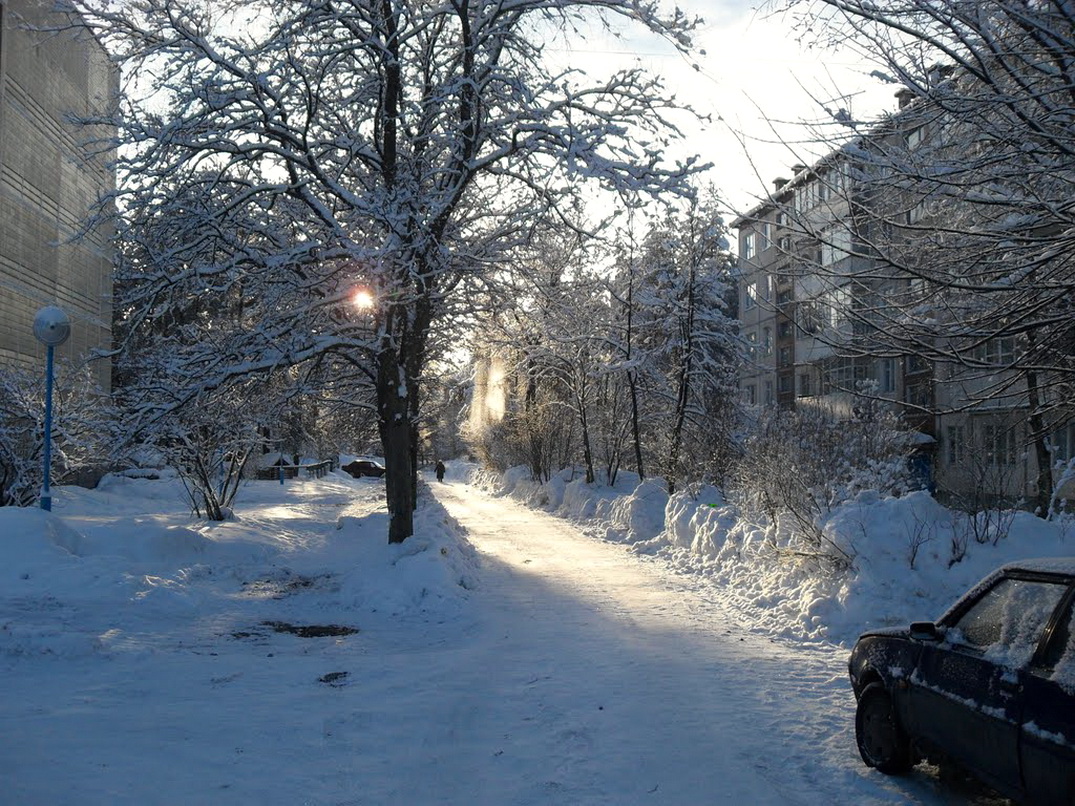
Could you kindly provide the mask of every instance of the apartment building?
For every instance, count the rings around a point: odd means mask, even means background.
[[[923,329],[902,331],[901,317],[958,321],[958,310],[931,300],[938,288],[915,272],[915,247],[932,227],[942,231],[953,215],[951,198],[932,204],[926,191],[909,183],[877,182],[863,156],[897,142],[904,155],[920,147],[965,147],[951,122],[933,114],[926,124],[906,97],[899,113],[869,134],[824,157],[812,166],[794,166],[791,178],[776,180],[770,197],[732,222],[739,234],[739,286],[741,333],[750,348],[739,377],[744,401],[761,406],[800,407],[821,404],[845,416],[863,395],[888,400],[920,438],[920,458],[929,463],[929,475],[942,493],[976,507],[997,500],[1030,502],[1037,493],[1042,439],[1046,440],[1050,461],[1075,458],[1075,421],[1061,401],[1054,401],[1055,422],[1033,425],[1030,402],[1058,392],[1031,390],[1016,364],[1021,339],[1003,332],[965,338],[960,346],[922,340]]]
[[[915,367],[895,356],[873,355],[855,340],[865,327],[863,300],[879,292],[876,278],[863,279],[872,264],[868,252],[858,240],[852,209],[856,194],[850,162],[839,152],[811,167],[794,166],[792,179],[777,179],[770,198],[733,222],[739,234],[740,331],[749,345],[749,358],[741,373],[740,386],[748,403],[789,407],[818,404],[847,408],[863,382],[872,382],[871,393],[899,402]]]
[[[0,362],[28,367],[43,367],[44,350],[31,333],[35,312],[45,305],[59,305],[72,318],[72,337],[56,351],[58,362],[81,365],[94,350],[111,348],[112,292],[112,263],[108,251],[109,232],[99,227],[83,234],[83,224],[92,205],[115,188],[108,152],[87,159],[82,147],[87,140],[108,136],[108,130],[90,130],[71,123],[72,118],[102,113],[112,101],[118,89],[118,75],[98,42],[86,30],[43,31],[60,21],[47,0],[0,0]],[[89,363],[100,388],[110,389],[110,361],[101,359]]]

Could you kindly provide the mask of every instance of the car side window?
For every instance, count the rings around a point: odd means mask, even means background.
[[[1024,666],[1032,657],[1045,626],[1066,590],[1066,585],[1049,582],[1004,578],[995,585],[958,620],[950,637],[953,642],[982,650],[987,659],[1014,668]]]

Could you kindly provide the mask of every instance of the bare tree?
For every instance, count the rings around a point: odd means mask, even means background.
[[[484,329],[484,344],[509,360],[512,374],[520,379],[517,386],[521,391],[509,415],[527,430],[538,428],[544,432],[577,436],[577,456],[570,450],[568,460],[582,462],[587,482],[595,481],[595,445],[606,442],[596,429],[602,417],[594,410],[607,388],[602,383],[603,369],[607,364],[603,338],[609,315],[602,279],[595,275],[582,234],[567,226],[547,231],[535,240],[524,260],[502,278],[496,295],[503,301]],[[577,428],[566,431],[555,424],[556,415],[574,420]]]
[[[120,124],[120,238],[144,244],[143,260],[129,267],[127,314],[134,321],[166,314],[170,302],[196,294],[228,295],[241,302],[243,325],[216,343],[189,343],[174,359],[186,365],[184,391],[173,405],[187,405],[205,391],[251,375],[335,354],[353,362],[372,382],[385,460],[390,542],[410,536],[416,499],[421,379],[434,324],[462,280],[495,267],[549,209],[561,210],[580,179],[613,188],[655,193],[678,190],[693,167],[666,162],[662,146],[677,133],[663,113],[672,108],[658,81],[636,68],[591,78],[574,69],[552,70],[543,61],[543,45],[561,35],[578,36],[581,22],[631,23],[686,50],[694,20],[629,0],[456,0],[438,5],[416,0],[367,0],[199,3],[194,0],[147,0],[134,8],[96,0],[74,0],[73,6],[121,64],[128,83]],[[361,318],[345,310],[358,285],[372,291],[373,307]],[[162,216],[177,224],[166,241],[153,222]],[[222,249],[202,250],[206,238],[219,240]]]

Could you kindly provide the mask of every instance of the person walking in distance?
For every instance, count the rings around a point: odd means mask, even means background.
[[[446,470],[444,463],[438,459],[435,466],[435,471],[438,482],[443,482]]]

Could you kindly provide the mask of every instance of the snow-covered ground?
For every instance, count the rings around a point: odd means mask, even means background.
[[[585,533],[566,520],[465,484],[456,465],[444,485],[433,483],[418,515],[416,535],[401,546],[387,546],[382,481],[333,475],[317,481],[250,482],[237,502],[238,519],[213,526],[190,520],[174,479],[109,477],[97,490],[55,489],[54,512],[0,508],[0,802],[16,804],[698,804],[967,803],[985,798],[940,784],[928,768],[903,779],[888,779],[861,766],[851,736],[852,699],[846,678],[846,649],[817,627],[806,636],[792,605],[726,589],[737,576],[771,598],[777,590],[761,571],[752,580],[674,531],[660,540],[638,531],[657,516],[650,489],[619,497],[564,484],[560,512],[609,516],[599,535]],[[889,584],[875,569],[876,596],[859,573],[842,602],[817,603],[810,615],[850,623],[852,606],[881,611],[889,603]],[[716,530],[694,529],[713,544]],[[785,601],[804,596],[789,586]]]
[[[569,469],[545,484],[534,484],[526,468],[515,468],[504,475],[472,472],[474,482],[498,495],[506,495],[572,520],[591,535],[628,545],[633,552],[656,556],[686,576],[699,580],[752,630],[793,641],[820,641],[849,647],[865,629],[935,619],[976,582],[1004,563],[1038,557],[1075,556],[1075,522],[1069,519],[1046,522],[1026,512],[988,510],[974,519],[943,507],[925,491],[894,498],[868,492],[834,509],[821,520],[825,553],[849,561],[849,569],[802,558],[803,545],[790,543],[786,536],[742,520],[736,508],[726,503],[715,488],[703,487],[668,495],[663,480],[648,480],[640,484],[633,474],[621,473],[615,487],[588,485]]]

